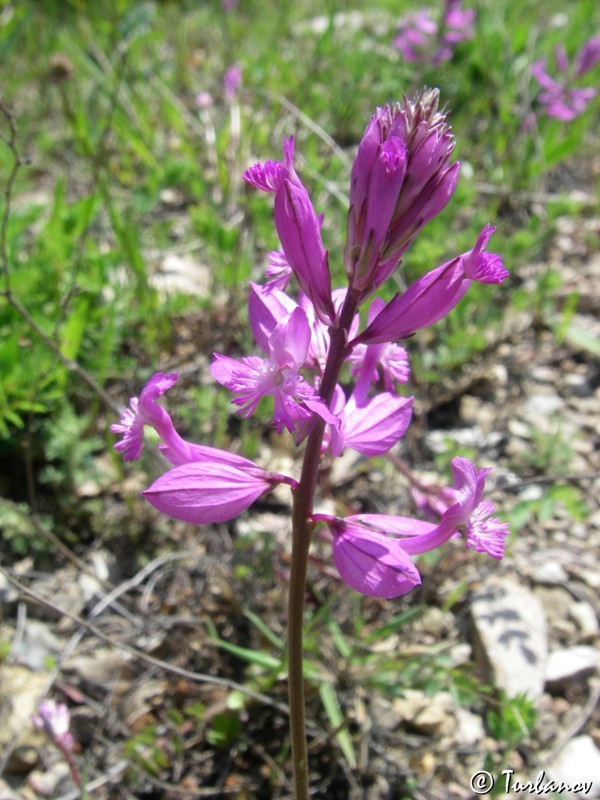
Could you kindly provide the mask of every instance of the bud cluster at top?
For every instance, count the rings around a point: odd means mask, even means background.
[[[377,109],[366,129],[351,171],[350,200],[347,240],[344,255],[346,270],[350,285],[366,297],[378,288],[391,274],[419,231],[446,206],[456,186],[460,164],[449,164],[454,147],[454,140],[447,122],[446,114],[438,110],[439,94],[437,90],[425,90],[416,98]]]

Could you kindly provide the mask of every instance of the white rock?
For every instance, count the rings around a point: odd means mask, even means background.
[[[546,683],[551,684],[558,684],[593,673],[600,664],[600,652],[594,647],[581,645],[560,649],[550,652],[546,666]]]
[[[573,792],[569,797],[580,798],[600,798],[600,752],[596,747],[591,737],[586,735],[582,735],[571,740],[563,749],[556,758],[554,764],[548,767],[548,773],[554,781],[562,782],[572,787],[590,782],[591,786],[587,793],[582,790]]]
[[[11,657],[14,662],[27,667],[32,670],[44,669],[48,659],[56,657],[64,647],[64,642],[55,636],[48,624],[30,618],[25,624],[22,637],[16,641],[11,651]]]
[[[564,584],[568,579],[568,575],[562,565],[555,561],[548,561],[543,564],[537,565],[531,571],[530,577],[535,583],[546,584]]]
[[[534,427],[540,430],[547,430],[552,427],[554,423],[550,424],[550,416],[564,408],[565,402],[557,393],[539,393],[537,394],[532,394],[524,403],[522,412],[524,419]]]
[[[481,717],[463,708],[457,708],[455,712],[457,725],[455,733],[455,740],[461,743],[461,745],[473,745],[479,743],[484,739],[486,734],[484,725]]]
[[[0,779],[0,800],[21,800],[21,796],[14,792],[4,780]]]
[[[396,699],[393,704],[393,709],[399,716],[403,720],[419,731],[427,735],[448,735],[455,729],[456,725],[453,714],[453,700],[449,692],[440,692],[432,697],[419,690],[406,690],[403,698]]]
[[[158,268],[151,273],[150,280],[151,285],[158,289],[162,296],[168,296],[176,292],[202,297],[210,296],[210,270],[207,266],[190,255],[185,254],[181,255],[169,253],[164,258]]]
[[[474,636],[473,647],[476,660],[486,680],[491,681],[497,688],[502,689],[511,697],[524,693],[537,700],[543,695],[547,653],[546,617],[542,605],[531,591],[510,579],[495,577],[484,582],[472,598],[471,609]]]
[[[31,720],[39,702],[43,697],[43,692],[47,689],[48,675],[41,672],[34,672],[20,665],[4,664],[1,671],[0,690],[0,754],[6,754],[14,744],[15,748],[9,759],[8,770],[21,768],[27,764],[30,770],[37,760],[35,748],[45,736],[34,731]]]
[[[595,610],[589,602],[575,602],[569,608],[569,614],[576,623],[580,631],[581,639],[592,639],[600,634],[600,628],[597,615]]]
[[[398,710],[395,709],[391,700],[381,696],[375,695],[370,704],[371,717],[375,725],[389,731],[393,730],[401,723],[403,719]]]
[[[11,603],[16,601],[19,595],[17,591],[8,580],[4,574],[0,571],[0,603]]]

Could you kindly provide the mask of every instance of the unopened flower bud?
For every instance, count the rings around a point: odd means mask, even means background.
[[[352,168],[347,243],[345,251],[345,264],[352,288],[363,293],[363,297],[369,295],[392,273],[419,230],[446,206],[456,186],[459,164],[448,165],[455,145],[444,113],[438,111],[438,90],[426,90],[414,99],[377,109],[365,131]]]

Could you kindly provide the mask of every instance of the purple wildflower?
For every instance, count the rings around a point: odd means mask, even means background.
[[[183,464],[172,469],[160,477],[147,489],[141,493],[155,508],[173,518],[194,524],[218,523],[232,519],[244,511],[262,495],[273,489],[276,484],[281,482],[278,477],[256,467],[250,471],[230,464],[213,461],[204,461]]]
[[[242,76],[241,68],[238,64],[234,64],[226,69],[223,79],[223,84],[225,96],[229,101],[233,101],[237,96],[241,84]]]
[[[433,10],[423,9],[405,16],[400,20],[393,44],[400,52],[404,60],[410,63],[421,61],[437,65],[452,58],[456,44],[473,38],[474,33],[473,24],[475,17],[475,10],[461,8],[461,0],[445,0],[440,25],[435,21]]]
[[[472,548],[498,559],[502,559],[506,537],[510,534],[508,525],[491,516],[496,507],[489,501],[482,500],[486,477],[490,469],[477,470],[466,458],[455,458],[452,462],[454,503],[445,511],[439,525],[411,518],[377,514],[364,514],[351,516],[344,519],[316,514],[312,519],[326,522],[334,538],[333,545],[334,561],[342,579],[357,591],[371,596],[391,598],[406,593],[420,583],[420,576],[410,557],[436,548],[457,535],[464,536],[467,549]]]
[[[370,323],[364,332],[357,337],[350,345],[360,343],[377,344],[410,337],[418,330],[433,324],[449,313],[464,295],[473,280],[484,283],[500,283],[509,275],[498,255],[483,250],[496,228],[488,224],[482,230],[473,249],[427,273],[408,288],[404,293],[396,295]]]
[[[353,393],[359,403],[367,396],[371,386],[381,378],[384,390],[393,393],[395,389],[395,382],[402,383],[407,382],[410,374],[410,368],[407,351],[402,347],[391,342],[367,345],[359,344],[354,347],[348,360],[353,364],[352,373],[356,380],[355,388]],[[368,323],[371,323],[385,306],[385,301],[380,298],[374,298],[369,308]]]
[[[72,752],[74,745],[74,739],[70,731],[70,715],[68,707],[64,703],[59,703],[52,699],[46,699],[39,704],[37,713],[32,718],[33,725],[39,730],[44,730],[62,751]]]
[[[282,290],[286,289],[292,274],[292,270],[283,251],[281,250],[273,250],[267,256],[269,264],[266,270],[266,277],[269,278],[269,286],[275,286]]]
[[[549,75],[546,69],[546,59],[537,60],[532,66],[532,74],[542,89],[537,99],[544,113],[549,117],[563,121],[570,121],[581,115],[585,110],[590,102],[597,93],[597,89],[592,87],[580,88],[573,85],[574,81],[591,70],[600,60],[600,36],[595,36],[585,43],[574,58],[572,68],[570,68],[565,50],[560,44],[555,50],[555,60],[559,77],[555,79]]]
[[[341,387],[337,387],[331,408],[339,422],[338,426],[330,426],[324,441],[324,448],[330,443],[333,456],[338,456],[342,454],[344,447],[348,447],[364,455],[371,457],[381,455],[389,450],[402,438],[410,423],[414,398],[399,396],[389,392],[382,392],[369,399],[362,399],[359,405],[355,393],[346,401]]]
[[[437,35],[438,27],[429,10],[422,9],[405,16],[399,21],[393,44],[400,52],[405,61],[413,63],[421,59],[426,51],[430,52],[431,44]]]
[[[205,91],[199,91],[195,96],[194,100],[196,105],[198,109],[202,110],[207,109],[212,107],[213,103],[213,99],[209,92]]]
[[[269,395],[274,397],[274,421],[280,434],[285,426],[292,433],[302,421],[309,420],[314,412],[331,424],[335,424],[336,420],[316,392],[299,373],[306,359],[310,343],[311,332],[306,313],[299,306],[277,324],[268,338],[268,348],[269,358],[265,359],[257,356],[250,356],[237,360],[216,353],[210,370],[214,378],[238,395],[232,402],[240,407],[239,413],[247,417],[253,413],[262,397]]]
[[[125,461],[137,460],[141,454],[146,424],[154,428],[163,442],[158,446],[164,456],[174,466],[141,494],[160,511],[177,519],[195,523],[220,522],[233,517],[245,510],[260,496],[280,483],[297,484],[292,478],[265,470],[247,458],[216,448],[187,442],[176,432],[169,413],[157,403],[158,398],[174,385],[178,378],[177,374],[155,373],[139,396],[131,399],[129,408],[124,411],[119,424],[111,425],[111,431],[123,437],[113,447],[122,453]]]
[[[320,232],[322,220],[316,213],[307,191],[294,169],[294,136],[284,140],[284,163],[270,161],[255,164],[244,173],[244,179],[256,188],[275,194],[274,213],[275,224],[285,256],[302,289],[312,302],[320,318],[327,324],[332,324],[335,316],[331,296],[331,280],[329,271],[328,254],[323,245]]]

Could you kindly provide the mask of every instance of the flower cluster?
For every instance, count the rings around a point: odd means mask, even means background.
[[[546,70],[546,59],[535,61],[532,67],[532,74],[542,90],[537,99],[546,116],[563,121],[571,121],[583,113],[589,103],[597,93],[597,89],[590,87],[581,88],[574,85],[577,79],[591,71],[600,60],[600,36],[594,36],[583,45],[570,65],[564,48],[561,44],[555,48],[555,58],[556,68],[559,74],[559,79],[551,77]]]
[[[61,750],[69,752],[73,750],[74,744],[74,740],[70,730],[70,716],[68,708],[64,703],[57,703],[53,698],[40,702],[37,713],[32,718],[32,722],[35,728],[43,731],[59,746]]]
[[[388,302],[373,294],[397,267],[419,231],[448,204],[456,185],[460,163],[450,163],[454,142],[445,115],[438,110],[438,92],[426,90],[414,99],[377,109],[365,130],[351,172],[347,239],[344,252],[347,286],[332,290],[328,251],[321,236],[322,221],[294,167],[294,138],[284,139],[282,161],[259,162],[245,172],[244,179],[257,189],[274,195],[274,221],[282,249],[270,253],[267,283],[251,283],[248,302],[250,327],[261,354],[235,358],[217,352],[210,368],[214,379],[231,391],[238,415],[251,416],[263,398],[271,397],[274,427],[291,432],[297,444],[316,436],[323,457],[338,457],[347,447],[369,457],[386,453],[401,439],[410,423],[413,399],[400,391],[410,375],[407,352],[398,342],[444,317],[461,299],[473,281],[499,284],[508,274],[499,257],[485,249],[495,228],[487,224],[470,250],[431,270]],[[404,517],[370,514],[340,518],[313,513],[308,521],[327,525],[333,537],[333,557],[341,578],[356,590],[373,596],[393,597],[407,592],[421,581],[411,556],[439,546],[452,537],[463,535],[467,546],[501,559],[508,527],[492,516],[494,505],[482,499],[488,469],[478,470],[466,459],[453,459],[454,488],[440,491],[438,524]],[[115,447],[127,462],[140,457],[145,425],[154,428],[161,440],[160,450],[172,467],[141,494],[153,505],[171,517],[200,525],[232,519],[278,484],[287,484],[297,493],[304,487],[291,477],[270,472],[242,457],[223,450],[186,442],[176,431],[170,416],[157,400],[176,383],[177,374],[156,373],[111,431],[121,436]],[[360,307],[369,303],[362,329]],[[339,381],[343,368],[347,379]]]
[[[404,60],[411,63],[422,61],[437,65],[452,58],[455,46],[459,43],[474,38],[473,24],[475,17],[475,10],[461,8],[461,0],[445,0],[440,23],[436,22],[434,12],[427,8],[407,15],[400,20],[393,44],[400,52]]]

